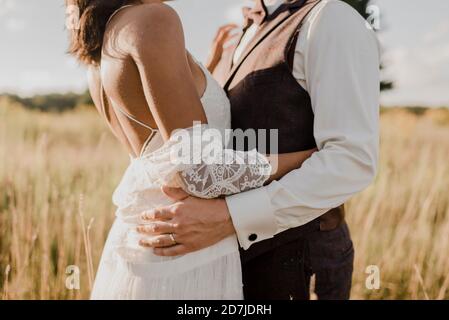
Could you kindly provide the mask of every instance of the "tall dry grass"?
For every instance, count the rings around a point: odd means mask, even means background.
[[[116,143],[94,111],[86,108],[62,114],[48,114],[28,111],[0,100],[0,296],[4,299],[73,299],[88,298],[93,277],[106,236],[114,217],[114,209],[111,203],[111,194],[127,164],[126,152]],[[356,257],[352,298],[361,299],[449,299],[449,111],[434,110],[420,117],[405,111],[390,111],[382,114],[382,136],[380,170],[375,183],[348,203],[348,218],[356,248]],[[365,287],[366,270],[369,265],[378,266],[380,271],[380,290],[370,290]],[[66,289],[67,267],[72,265],[80,268],[80,290]]]
[[[0,285],[4,298],[35,299],[75,299],[88,297],[92,274],[98,261],[107,232],[114,217],[114,208],[111,202],[111,193],[118,182],[127,162],[126,154],[110,135],[93,110],[84,109],[59,115],[27,111],[17,106],[6,107],[0,104]],[[67,290],[65,285],[66,269],[70,264],[80,267],[81,290]]]

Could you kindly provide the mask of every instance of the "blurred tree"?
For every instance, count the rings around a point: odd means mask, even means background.
[[[342,0],[352,6],[355,9],[366,19],[369,15],[367,11],[367,8],[369,4],[370,0]]]
[[[87,89],[84,93],[79,96],[78,100],[77,105],[93,105],[93,101],[91,97],[90,93]]]
[[[72,109],[76,107],[80,95],[73,93],[68,93],[66,94],[58,94],[38,95],[28,98],[23,99],[22,102],[24,105],[30,108],[35,109],[51,111],[63,111]]]
[[[368,19],[370,16],[369,8],[370,0],[342,0],[347,3],[357,10],[364,18],[364,19]],[[393,83],[389,81],[382,81],[380,85],[381,90],[388,90],[393,88]],[[383,68],[381,64],[381,69]]]

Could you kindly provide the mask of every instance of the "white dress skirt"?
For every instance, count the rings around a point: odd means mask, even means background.
[[[173,166],[167,159],[167,148],[160,135],[156,134],[143,151],[141,156],[132,160],[113,196],[113,202],[117,206],[116,219],[107,239],[97,273],[91,297],[93,299],[157,299],[161,300],[180,299],[243,299],[241,264],[236,236],[231,236],[207,248],[181,256],[173,257],[161,257],[154,254],[152,249],[140,247],[137,242],[143,237],[136,232],[137,225],[141,223],[140,214],[146,210],[167,205],[173,203],[160,190],[162,184],[179,185],[179,172],[183,176],[189,192],[196,196],[208,198],[235,193],[263,185],[270,170],[268,160],[262,156],[258,158],[256,165],[248,166],[235,165],[216,167],[204,166]],[[225,93],[205,68],[201,66],[207,78],[206,90],[201,100],[207,117],[209,126],[221,130],[230,129],[230,105]],[[237,154],[243,158],[258,157],[257,151]]]
[[[182,256],[173,258],[159,257],[152,254],[150,249],[143,253],[141,249],[132,246],[129,234],[131,227],[118,218],[111,229],[100,264],[91,297],[92,299],[133,300],[173,300],[198,299],[202,300],[213,299],[225,300],[227,299],[243,299],[242,289],[241,268],[237,243],[235,237],[230,237],[208,248]]]

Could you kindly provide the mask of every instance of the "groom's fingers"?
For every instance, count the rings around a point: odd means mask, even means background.
[[[164,194],[171,199],[176,201],[180,201],[185,199],[189,197],[189,194],[184,191],[183,189],[179,188],[167,187],[169,186],[163,186],[161,189]]]
[[[139,240],[139,245],[146,248],[163,248],[170,247],[176,245],[170,235],[159,235],[161,236],[149,237]]]
[[[177,256],[185,254],[189,252],[186,246],[181,244],[179,244],[174,246],[163,248],[154,248],[154,254],[158,255],[159,256]]]
[[[169,205],[168,207],[163,207],[146,211],[144,211],[141,215],[141,220],[145,221],[164,220],[169,220],[173,218],[174,214],[172,209]]]
[[[173,224],[166,222],[155,222],[143,225],[139,225],[137,228],[137,232],[148,235],[156,235],[173,233],[175,232],[175,228]]]

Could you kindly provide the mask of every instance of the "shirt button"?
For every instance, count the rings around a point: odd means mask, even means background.
[[[249,241],[253,241],[252,242],[256,240],[257,240],[257,235],[256,234],[252,234],[248,237]]]

